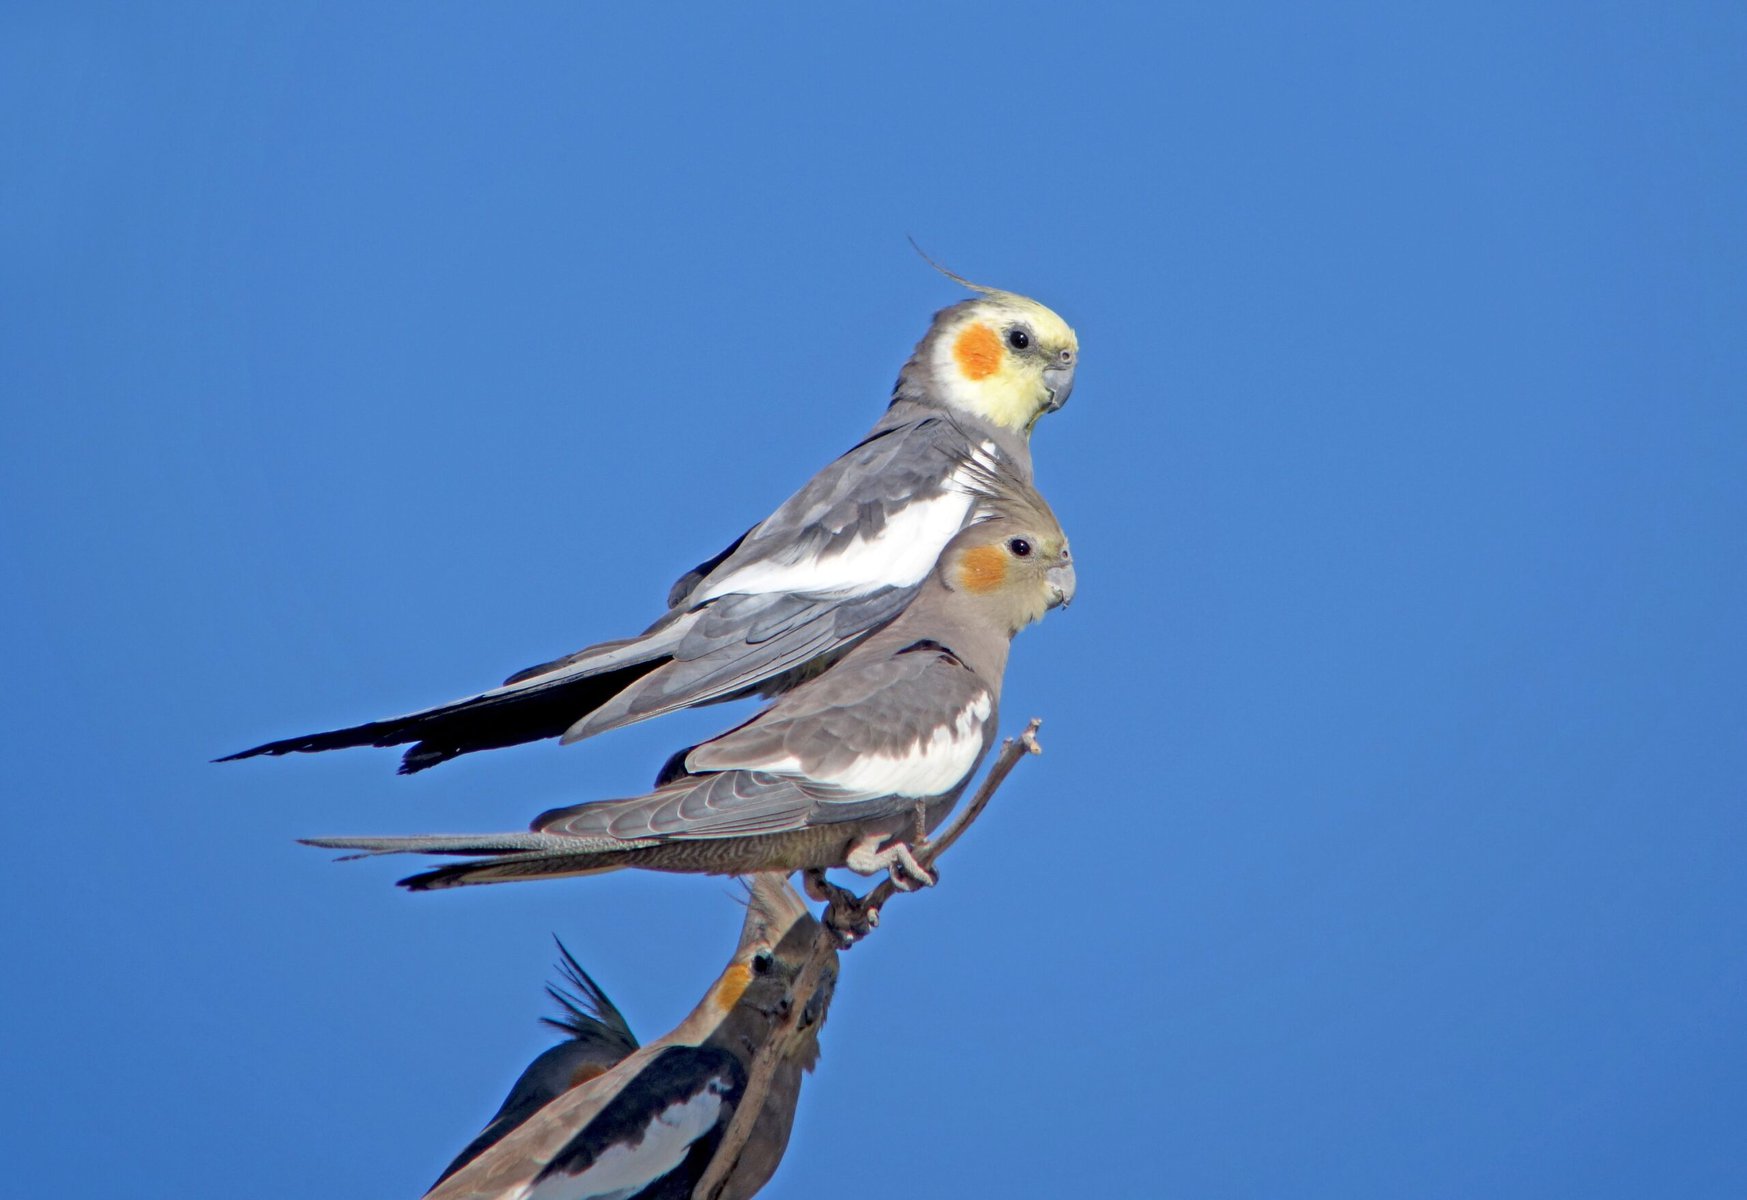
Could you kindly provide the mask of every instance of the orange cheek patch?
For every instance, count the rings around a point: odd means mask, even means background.
[[[736,963],[732,965],[726,970],[714,989],[714,1003],[721,1011],[726,1012],[738,1002],[749,984],[751,973],[748,965]]]
[[[993,374],[999,369],[1003,356],[1002,345],[996,333],[989,326],[979,323],[971,326],[960,334],[954,344],[953,352],[963,374],[970,380],[982,380]]]
[[[961,559],[959,574],[962,586],[973,592],[984,593],[994,590],[1003,583],[1006,572],[1006,557],[1001,548],[996,546],[979,546],[965,552]]]

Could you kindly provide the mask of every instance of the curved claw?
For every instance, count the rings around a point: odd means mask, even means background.
[[[894,886],[903,891],[911,891],[919,887],[933,887],[936,882],[936,876],[918,862],[907,845],[900,842],[891,847],[895,860],[887,866]]]
[[[846,855],[845,866],[861,875],[873,875],[885,870],[888,874],[894,887],[902,891],[912,891],[921,886],[933,886],[936,878],[917,861],[906,843],[899,841],[883,850],[879,849],[884,835],[873,834],[861,839],[850,847]]]

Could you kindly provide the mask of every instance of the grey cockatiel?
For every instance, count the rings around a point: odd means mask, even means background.
[[[554,810],[537,818],[528,833],[313,839],[311,845],[379,853],[406,852],[483,856],[475,861],[437,868],[401,882],[414,890],[538,877],[590,874],[627,867],[683,872],[736,873],[846,866],[867,874],[889,869],[899,884],[932,881],[913,861],[908,848],[918,828],[931,829],[946,815],[996,737],[1000,688],[1012,635],[1073,595],[1076,578],[1066,538],[1041,496],[1014,476],[984,478],[984,500],[993,514],[954,536],[904,612],[820,674],[797,686],[745,724],[674,757],[650,794]]]
[[[1029,433],[1040,417],[1065,403],[1073,382],[1078,346],[1074,331],[1048,308],[1022,296],[978,287],[980,295],[940,311],[899,376],[887,412],[864,439],[726,549],[680,578],[669,592],[668,611],[638,637],[603,643],[516,674],[500,687],[448,704],[349,728],[270,742],[219,760],[363,746],[411,745],[400,771],[415,772],[461,754],[555,737],[569,742],[676,709],[757,693],[779,694],[905,609],[948,540],[977,515],[973,461],[982,460],[1030,481]]]
[[[754,876],[748,908],[736,954],[690,1015],[666,1036],[628,1054],[613,1067],[557,1094],[490,1144],[452,1169],[427,1195],[433,1200],[644,1200],[689,1197],[714,1156],[744,1092],[754,1055],[772,1037],[783,1036],[776,1070],[748,1142],[728,1172],[722,1200],[745,1200],[769,1182],[787,1146],[803,1075],[818,1061],[818,1035],[833,993],[837,967],[835,952],[829,955],[820,984],[790,1032],[778,1028],[792,1001],[791,993],[820,928],[794,890],[780,875]]]

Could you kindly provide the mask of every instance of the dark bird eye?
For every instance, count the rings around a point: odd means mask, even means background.
[[[754,955],[751,964],[753,972],[760,975],[768,973],[772,967],[774,959],[773,954],[767,950],[761,950]]]
[[[1010,346],[1017,350],[1025,350],[1030,344],[1031,340],[1029,335],[1024,329],[1016,328],[1008,332],[1007,339]]]
[[[1027,539],[1015,537],[1008,542],[1009,550],[1017,557],[1028,557],[1032,551],[1032,545]]]

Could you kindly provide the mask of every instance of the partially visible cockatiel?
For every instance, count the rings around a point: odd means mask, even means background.
[[[559,941],[561,984],[549,984],[546,991],[562,1006],[563,1016],[541,1018],[542,1022],[568,1034],[568,1038],[538,1055],[517,1079],[503,1103],[484,1129],[458,1154],[438,1179],[439,1183],[475,1159],[557,1096],[610,1070],[640,1046],[623,1014]]]
[[[430,1200],[642,1200],[688,1198],[708,1168],[744,1094],[755,1053],[773,1037],[783,1037],[775,1073],[748,1141],[728,1170],[721,1200],[742,1200],[755,1194],[772,1177],[789,1141],[802,1077],[819,1059],[818,1037],[834,990],[838,960],[830,950],[819,985],[789,1031],[780,1025],[793,1003],[792,992],[820,929],[797,893],[779,874],[755,876],[738,946],[730,962],[690,1015],[668,1034],[645,1047],[630,1049],[615,1065],[555,1091],[546,1102],[502,1129],[500,1115],[427,1194]],[[534,1086],[543,1091],[563,1081],[548,1076]],[[581,1054],[585,1073],[594,1069],[593,1055]],[[518,1092],[541,1064],[538,1059],[516,1088]]]

